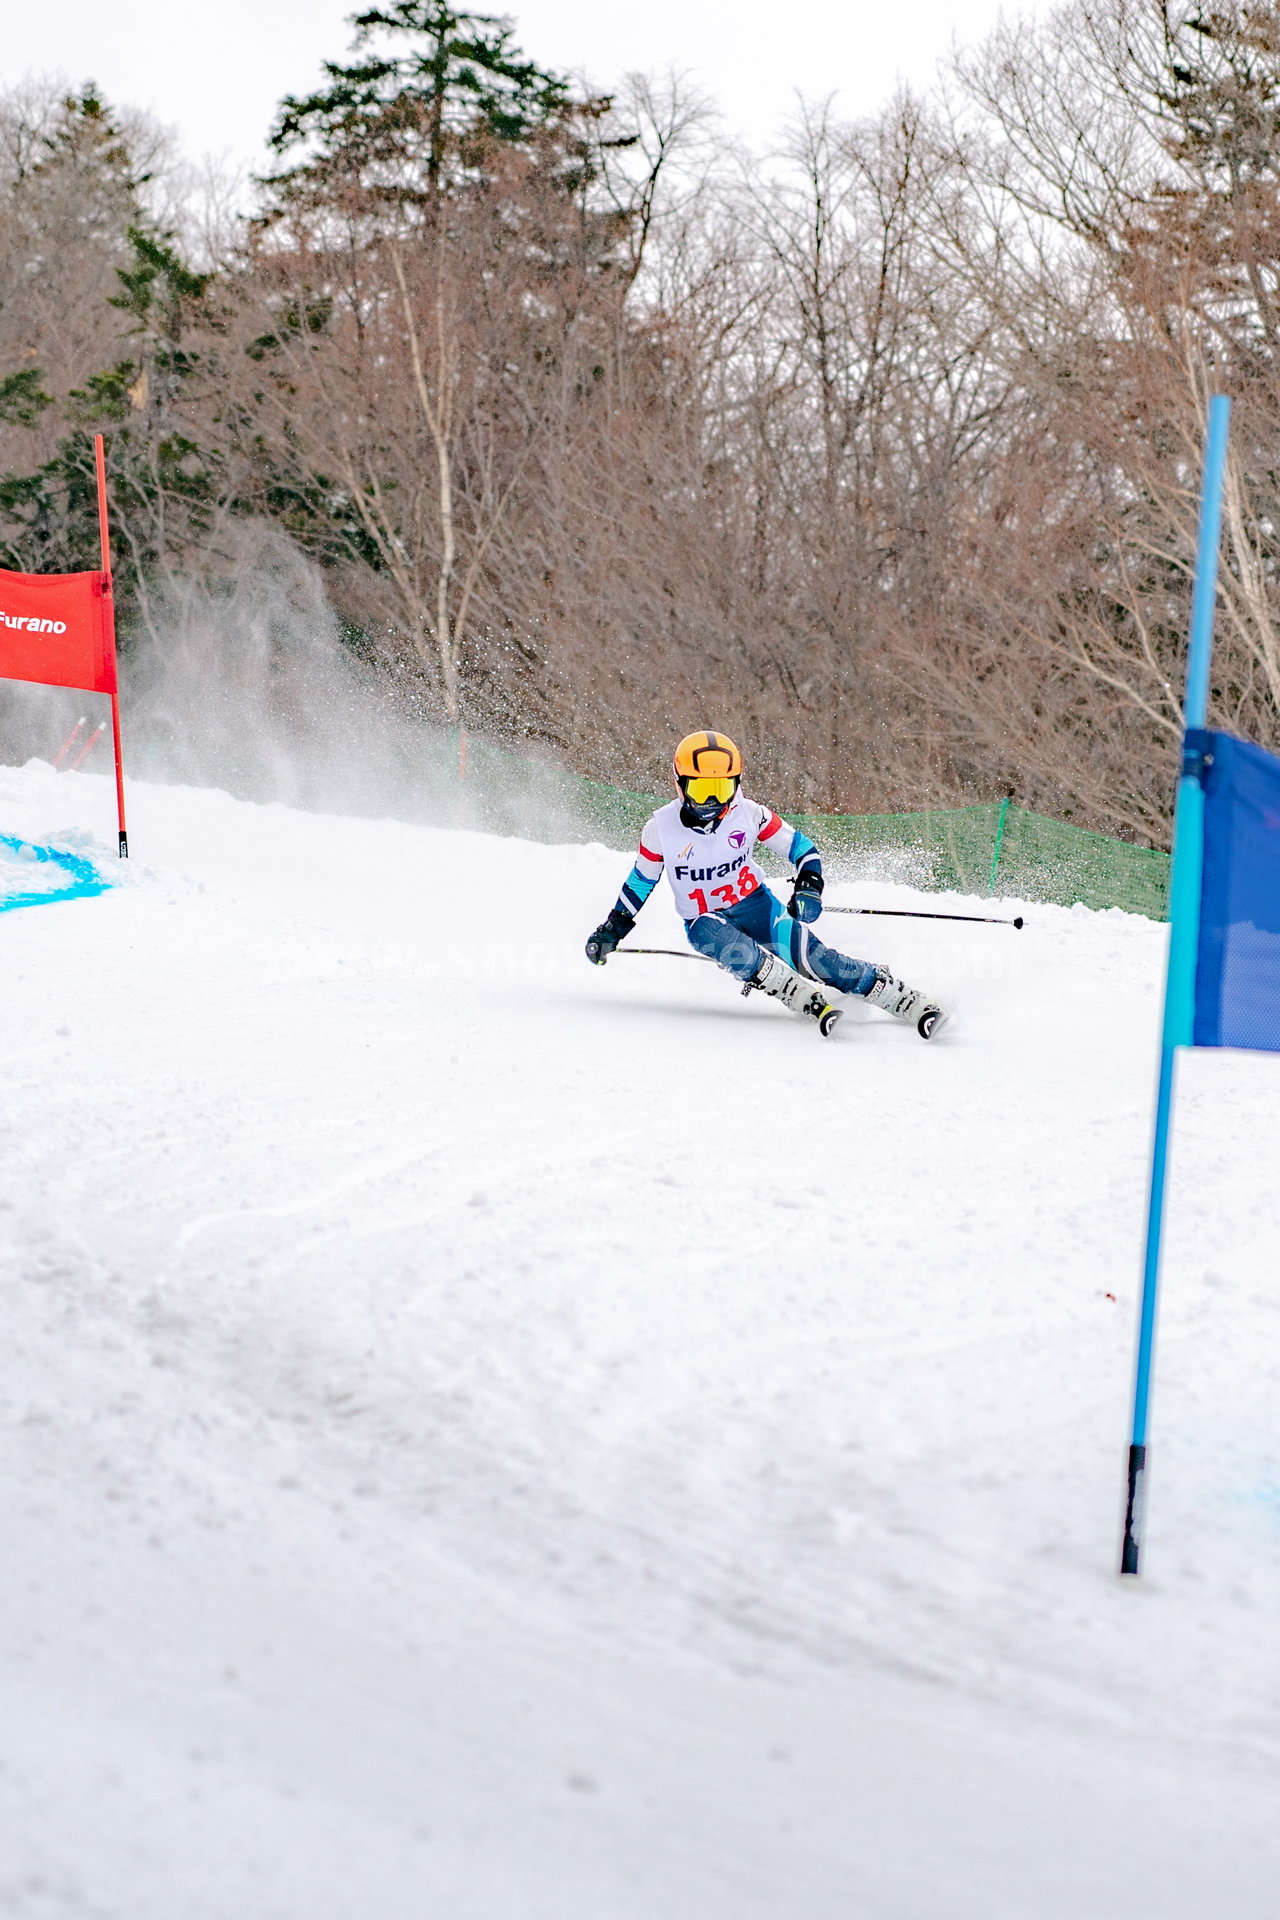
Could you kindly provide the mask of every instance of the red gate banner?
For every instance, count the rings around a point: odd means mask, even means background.
[[[58,575],[29,575],[0,570],[0,677],[111,694],[118,692],[111,614],[109,575],[99,572]]]
[[[128,857],[125,811],[103,436],[94,436],[102,566],[99,572],[33,575],[0,570],[0,677],[104,693],[111,699],[120,857]]]

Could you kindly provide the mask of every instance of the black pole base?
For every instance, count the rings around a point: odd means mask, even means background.
[[[120,830],[118,838],[118,856],[123,859],[129,857],[127,834],[124,830]]]
[[[1146,1445],[1132,1445],[1129,1450],[1126,1512],[1121,1564],[1121,1574],[1137,1576],[1140,1571],[1140,1554],[1145,1514],[1146,1486]]]

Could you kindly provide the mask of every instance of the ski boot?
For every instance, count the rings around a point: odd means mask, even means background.
[[[896,1018],[913,1025],[921,1038],[928,1040],[933,1038],[945,1023],[948,1016],[938,1004],[921,991],[909,988],[883,968],[878,967],[876,982],[865,996],[868,1003],[878,1006]]]
[[[767,954],[758,972],[743,988],[744,995],[755,989],[777,999],[790,1011],[801,1017],[814,1020],[824,1037],[832,1036],[841,1014],[828,1004],[819,988],[799,975],[778,958]]]

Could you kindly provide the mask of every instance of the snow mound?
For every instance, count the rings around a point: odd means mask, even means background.
[[[957,1021],[935,1045],[856,1005],[830,1043],[707,967],[657,958],[588,969],[580,949],[626,871],[618,853],[254,806],[212,791],[130,787],[131,860],[102,896],[5,916],[0,1261],[5,1295],[0,1910],[136,1920],[423,1920],[1096,1920],[1123,1899],[1136,1920],[1271,1916],[1280,1855],[1274,1620],[1280,1597],[1274,1170],[1280,1063],[1261,1055],[1194,1055],[1183,1065],[1157,1390],[1148,1579],[1122,1587],[1115,1566],[1164,929],[1130,916],[1025,906],[1026,930],[826,916],[820,933],[957,1003]],[[110,864],[115,849],[107,780],[0,768],[0,832]],[[831,888],[832,903],[967,907],[870,881]],[[671,908],[656,895],[640,927],[647,945],[678,944]]]

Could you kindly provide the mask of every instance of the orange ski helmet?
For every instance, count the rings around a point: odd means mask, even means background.
[[[675,751],[673,766],[675,779],[686,809],[702,823],[715,824],[735,798],[742,772],[742,757],[736,745],[724,735],[704,731],[685,736]]]

